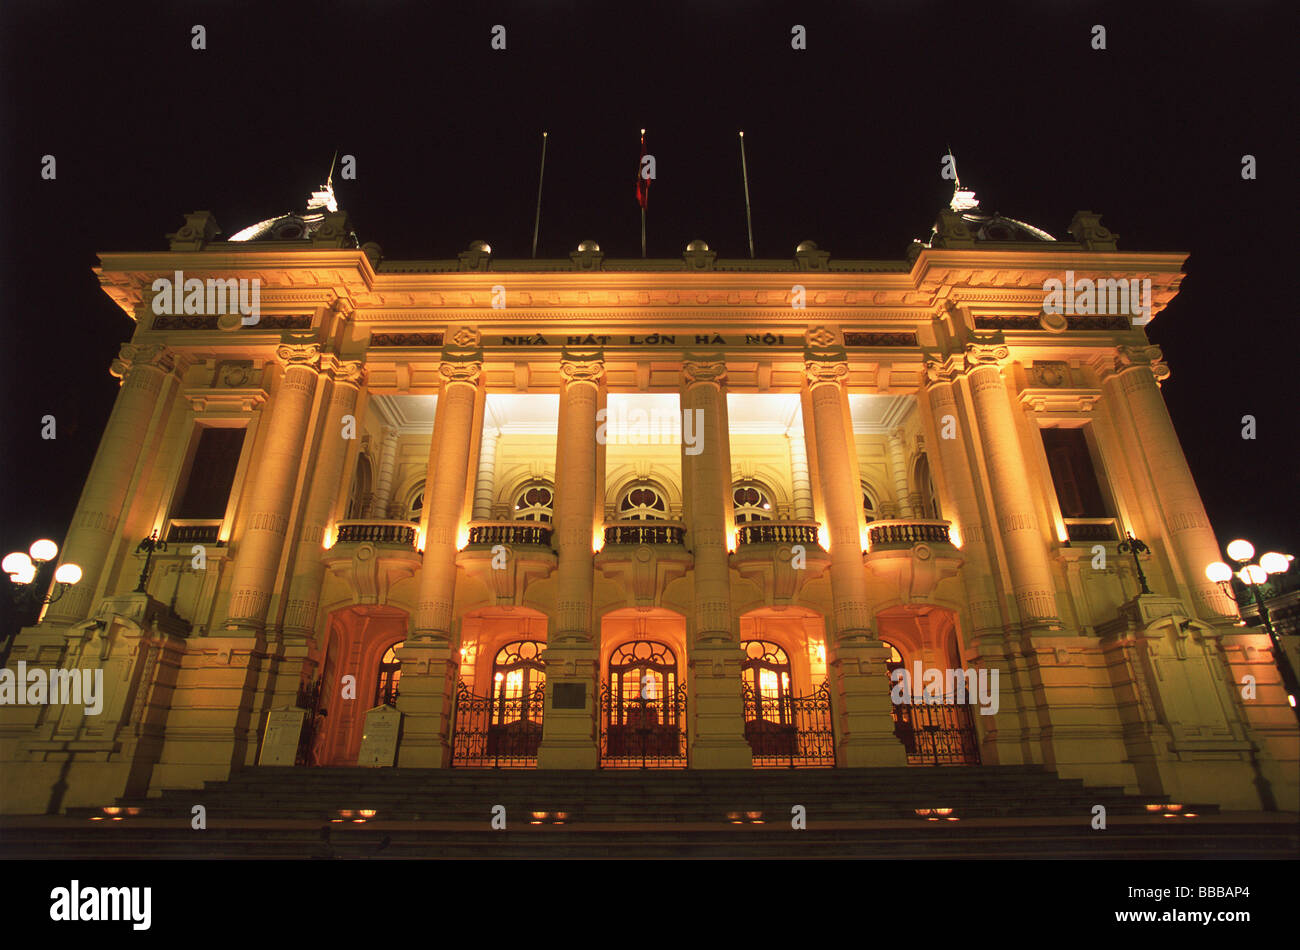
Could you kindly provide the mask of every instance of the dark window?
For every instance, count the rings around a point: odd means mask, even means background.
[[[1046,454],[1062,516],[1066,518],[1104,518],[1109,516],[1095,471],[1085,432],[1082,428],[1048,428],[1041,430]]]
[[[245,435],[244,428],[227,428],[205,427],[201,429],[191,464],[188,479],[171,517],[184,519],[215,519],[224,518]]]

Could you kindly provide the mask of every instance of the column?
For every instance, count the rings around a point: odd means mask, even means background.
[[[916,517],[916,511],[909,488],[906,461],[906,448],[903,430],[899,428],[890,432],[888,438],[889,461],[893,481],[898,519],[911,519]]]
[[[443,380],[429,458],[425,497],[427,521],[416,614],[413,626],[398,654],[403,666],[398,708],[404,714],[398,764],[402,767],[446,767],[450,761],[450,736],[458,659],[458,643],[453,642],[453,613],[457,570],[456,557],[466,490],[475,409],[482,369],[482,350],[444,348],[440,372]]]
[[[861,532],[864,525],[859,484],[852,469],[855,450],[844,381],[849,371],[843,347],[807,351],[805,361],[819,474],[829,527],[831,563],[830,574],[834,621],[828,627],[828,667],[834,670],[837,720],[837,763],[843,767],[906,765],[905,749],[894,735],[890,703],[890,684],[885,663],[887,653],[871,629]]]
[[[367,517],[378,519],[389,519],[389,510],[396,467],[396,452],[398,441],[398,430],[390,426],[382,426],[380,433],[380,446],[378,467],[374,489],[367,511]]]
[[[1203,620],[1216,621],[1236,615],[1236,610],[1217,585],[1207,580],[1204,571],[1207,564],[1223,559],[1157,381],[1170,375],[1158,346],[1144,347],[1119,347],[1113,373],[1103,373],[1103,391],[1107,400],[1130,416],[1140,438],[1137,448],[1155,489],[1155,499],[1175,560],[1175,569],[1191,596],[1191,607]]]
[[[543,656],[547,666],[546,698],[538,762],[539,768],[594,769],[599,764],[595,727],[598,667],[598,637],[593,629],[594,555],[593,543],[597,469],[596,416],[604,370],[603,351],[573,351],[564,349],[561,360],[561,389],[557,436],[556,489],[552,537],[557,554],[556,614]],[[557,689],[565,696],[558,710],[554,702]]]
[[[730,595],[730,569],[727,536],[727,509],[730,503],[731,465],[727,444],[728,413],[724,384],[727,368],[722,354],[686,358],[682,367],[681,409],[693,415],[692,424],[699,437],[696,454],[688,454],[684,442],[681,459],[684,494],[689,498],[687,529],[693,557],[694,618],[689,660],[692,685],[691,767],[696,768],[752,768],[752,752],[745,738],[740,666],[745,660],[735,634]]]
[[[323,557],[325,537],[343,480],[349,441],[343,437],[343,416],[354,414],[364,373],[362,361],[344,362],[331,355],[321,357],[322,370],[332,389],[321,432],[294,562],[282,628],[302,640],[315,636],[319,596],[325,572]]]
[[[497,443],[501,433],[500,429],[485,426],[482,435],[478,469],[473,507],[473,520],[490,520],[495,486],[495,462]]]
[[[998,365],[1010,355],[1006,346],[970,343],[966,346],[965,365],[997,519],[997,524],[1007,556],[1014,598],[1023,624],[1029,628],[1059,628],[1060,621],[1046,547],[1035,512],[1026,462],[1017,431],[1011,402]]]
[[[964,559],[960,574],[966,592],[969,622],[965,635],[966,646],[974,651],[976,668],[999,670],[999,713],[991,717],[977,716],[983,762],[999,764],[1025,763],[1024,716],[1033,714],[1034,698],[1029,692],[1022,701],[1022,691],[1032,689],[1018,663],[1016,642],[1008,637],[999,579],[1002,575],[985,524],[971,462],[973,432],[965,421],[956,383],[962,372],[961,356],[942,362],[926,361],[928,383],[918,397],[927,434],[927,445],[935,445],[933,477],[937,478],[942,491],[945,511],[949,516]]]
[[[166,378],[177,366],[177,355],[162,344],[145,345],[123,344],[109,371],[123,381],[60,555],[60,563],[76,563],[82,568],[83,579],[48,609],[42,624],[69,624],[85,618],[90,612],[110,548],[116,539],[128,491],[138,460],[138,449],[145,441],[155,407],[162,394]]]
[[[256,474],[247,487],[248,516],[235,545],[232,590],[225,627],[243,634],[260,633],[264,626],[270,597],[274,588],[288,524],[288,514],[292,507],[319,374],[320,345],[314,344],[281,344],[275,354],[285,368],[270,409],[270,416],[261,438],[264,444]]]
[[[794,519],[799,520],[815,520],[811,479],[804,435],[802,431],[791,428],[786,433],[788,439],[792,477],[792,492],[794,507]]]

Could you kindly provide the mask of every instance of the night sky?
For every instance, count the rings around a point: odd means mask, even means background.
[[[938,173],[949,144],[984,209],[1023,219],[1062,238],[1076,209],[1099,211],[1124,250],[1190,251],[1180,297],[1147,328],[1173,371],[1163,390],[1220,541],[1246,535],[1259,548],[1299,553],[1296,498],[1294,237],[1288,238],[1296,214],[1294,16],[1287,3],[1037,4],[866,2],[833,6],[723,2],[456,4],[362,0],[339,2],[66,3],[7,0],[0,6],[0,236],[4,478],[0,554],[46,536],[62,542],[118,387],[107,368],[134,325],[100,290],[92,271],[98,252],[159,250],[190,210],[211,209],[226,236],[260,219],[300,208],[323,180],[335,150],[356,155],[358,180],[335,182],[361,240],[380,242],[388,259],[452,258],[473,239],[489,240],[498,258],[529,256],[541,131],[550,130],[539,256],[562,257],[590,237],[612,258],[640,255],[634,179],[641,126],[658,164],[649,207],[649,256],[678,256],[689,239],[704,238],[721,257],[747,256],[736,130],[745,129],[757,256],[788,259],[799,241],[811,238],[835,257],[902,259],[909,240],[924,237],[953,189]],[[791,25],[807,27],[808,50],[790,49]],[[507,50],[489,48],[492,25],[507,26]],[[1107,27],[1107,50],[1089,48],[1093,23]],[[1258,180],[1241,179],[1242,155],[1256,155]],[[40,179],[42,155],[57,157],[57,180]],[[207,50],[191,49],[191,25],[207,27]],[[1257,417],[1258,439],[1241,439],[1242,415]],[[57,417],[57,440],[42,440],[40,418]]]

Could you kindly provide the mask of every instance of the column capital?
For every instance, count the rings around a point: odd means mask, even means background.
[[[320,360],[321,370],[326,373],[336,382],[360,388],[364,381],[366,374],[364,361],[350,361],[340,360],[335,354],[323,354]]]
[[[967,373],[977,369],[989,366],[996,368],[1010,357],[1010,350],[1004,343],[992,341],[967,342],[964,348],[964,368]]]
[[[720,353],[699,354],[687,353],[684,357],[681,371],[683,381],[686,387],[704,383],[711,383],[721,387],[726,380],[727,368],[724,354]]]
[[[598,384],[605,374],[604,355],[603,350],[573,350],[566,347],[562,349],[560,367],[565,387],[579,383]]]
[[[318,371],[321,358],[320,345],[316,343],[283,343],[276,347],[276,357],[286,370],[290,368],[303,368]]]
[[[964,361],[962,356],[957,354],[951,354],[942,358],[927,358],[924,363],[924,367],[927,389],[943,383],[951,384],[962,375],[964,368]]]
[[[1114,364],[1114,372],[1118,374],[1133,368],[1148,368],[1157,380],[1165,380],[1170,374],[1169,366],[1164,362],[1163,354],[1158,346],[1118,346]]]
[[[841,346],[824,348],[806,348],[804,354],[806,375],[810,387],[828,384],[841,385],[849,373],[846,350]]]
[[[444,380],[444,385],[462,384],[477,387],[482,370],[483,356],[481,348],[467,348],[445,347],[442,352],[442,360],[439,371]]]
[[[122,380],[133,368],[145,366],[155,368],[164,373],[170,372],[177,366],[177,353],[163,344],[149,344],[141,345],[125,343],[120,346],[119,355],[113,361],[110,367],[110,374]]]

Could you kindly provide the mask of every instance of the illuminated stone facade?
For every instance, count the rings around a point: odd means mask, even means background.
[[[1168,367],[1129,315],[1043,313],[1045,282],[1075,276],[1149,280],[1153,315],[1178,292],[1184,254],[1122,253],[1095,214],[1079,213],[1065,242],[1015,223],[945,209],[930,240],[899,261],[839,260],[805,242],[790,260],[722,260],[697,241],[677,260],[607,260],[591,241],[566,260],[498,260],[478,241],[455,260],[390,262],[352,237],[346,214],[329,207],[309,219],[263,222],[250,240],[220,241],[211,215],[194,213],[165,252],[103,254],[102,287],[138,324],[111,370],[123,383],[62,552],[86,578],[17,638],[9,666],[104,669],[105,707],[94,717],[75,707],[0,707],[0,755],[6,812],[43,812],[60,782],[64,807],[203,783],[257,762],[268,712],[304,703],[322,709],[305,753],[314,764],[355,765],[365,711],[386,697],[399,659],[400,766],[455,767],[458,712],[466,696],[501,698],[506,675],[516,700],[542,682],[539,735],[521,758],[536,768],[599,768],[615,755],[604,709],[613,657],[635,641],[665,645],[676,668],[652,667],[660,690],[681,686],[683,767],[742,769],[760,764],[742,684],[760,641],[784,650],[790,697],[828,696],[832,763],[840,767],[907,765],[890,698],[889,662],[1000,671],[997,712],[970,720],[982,764],[1041,763],[1070,778],[1233,808],[1297,807],[1298,735],[1263,633],[1237,627],[1237,610],[1203,574],[1219,549],[1159,390]],[[155,280],[257,279],[260,314],[157,313]],[[138,542],[156,529],[168,542],[140,595]],[[1128,531],[1151,547],[1141,566],[1152,593],[1141,595],[1132,557],[1116,549]],[[1250,673],[1260,684],[1252,700],[1234,683]]]

